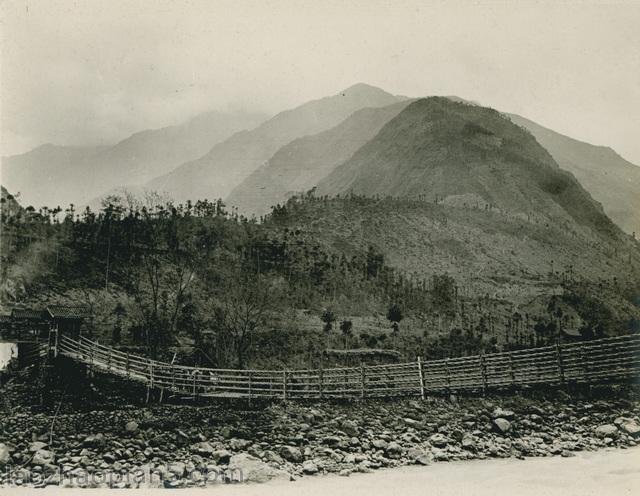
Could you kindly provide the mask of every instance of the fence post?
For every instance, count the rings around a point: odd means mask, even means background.
[[[508,352],[509,366],[509,371],[512,387],[515,387],[515,372],[513,364],[512,350]]]
[[[321,364],[319,371],[319,398],[323,400],[323,396],[324,390],[323,392],[324,386],[324,374],[322,365]]]
[[[449,358],[445,358],[445,362],[446,380],[446,390],[447,394],[451,394],[451,381],[449,365]]]
[[[147,382],[146,395],[146,399],[145,403],[149,404],[150,396],[150,392],[153,385],[153,374],[152,363],[151,361],[147,359],[149,376]]]
[[[561,384],[565,385],[565,381],[564,370],[562,361],[561,348],[559,342],[558,341],[556,344],[556,351],[557,361],[558,373]]]
[[[483,395],[485,395],[488,387],[487,380],[486,360],[483,352],[480,355],[480,363],[481,371],[482,385]]]
[[[107,370],[110,371],[111,369],[111,357],[112,353],[111,348],[108,348],[107,355]]]
[[[348,397],[349,393],[348,373],[348,371],[346,368],[344,371],[344,388],[342,396],[347,397]]]
[[[94,369],[94,347],[92,344],[89,349],[90,351],[90,370],[92,375],[93,375]]]
[[[197,369],[194,369],[193,372],[193,381],[192,385],[193,399],[195,400],[197,396],[196,387],[196,383]]]
[[[283,372],[283,400],[286,401],[287,399],[287,372],[286,368]]]
[[[150,379],[150,387],[153,388],[154,386],[154,374],[153,363],[150,359],[149,363]]]
[[[361,398],[363,399],[365,398],[366,384],[366,374],[365,367],[364,363],[361,362],[360,366],[361,370]]]
[[[250,370],[248,373],[248,396],[249,404],[251,404],[252,394],[252,373]]]
[[[55,338],[54,345],[54,358],[58,356],[59,344],[59,328],[60,327],[56,326]]]
[[[591,391],[590,366],[589,367],[590,354],[589,347],[583,343],[581,346],[581,359],[583,366],[583,371],[584,381],[586,385],[589,395]]]
[[[425,394],[425,387],[423,369],[423,365],[422,361],[421,356],[417,356],[417,362],[419,377],[421,396],[422,400],[425,400],[426,395]]]
[[[127,352],[126,357],[126,374],[128,380],[130,377],[130,356],[129,352]]]

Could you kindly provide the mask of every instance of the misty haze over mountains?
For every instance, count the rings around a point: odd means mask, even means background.
[[[168,172],[186,161],[202,156],[216,143],[241,130],[253,128],[267,118],[263,113],[223,113],[212,111],[203,113],[181,124],[159,129],[140,131],[112,146],[78,147],[43,145],[27,153],[2,158],[2,183],[11,192],[20,193],[21,203],[35,207],[48,206],[67,206],[71,203],[80,206],[120,186],[143,184],[161,174]]]
[[[352,157],[379,133],[381,129],[410,103],[408,99],[365,84],[357,84],[331,96],[312,101],[268,119],[262,114],[224,114],[213,112],[203,114],[183,124],[157,130],[141,131],[113,146],[99,147],[67,147],[44,145],[27,153],[2,159],[2,183],[12,193],[20,193],[21,204],[34,206],[99,205],[100,198],[125,188],[137,193],[147,190],[162,192],[175,201],[221,198],[247,216],[267,214],[272,206],[284,202],[289,197],[318,186],[320,194],[336,194],[350,189],[345,176],[336,175]],[[625,160],[610,149],[578,141],[548,129],[518,115],[507,114],[514,123],[527,129],[562,169],[571,173],[596,201],[602,204],[605,213],[627,233],[640,231],[640,168]],[[465,190],[452,167],[456,160],[438,172],[439,178],[448,177],[451,188],[437,192],[437,178],[424,178],[419,187],[413,177],[403,178],[396,164],[385,172],[391,176],[368,192],[372,194],[396,194],[395,189],[379,190],[395,182],[402,185],[401,194],[455,196],[465,195]],[[502,182],[485,188],[487,201]],[[424,156],[419,160],[432,161],[436,156]],[[491,147],[489,138],[485,137],[484,147]],[[458,97],[447,97],[451,100],[465,101]]]

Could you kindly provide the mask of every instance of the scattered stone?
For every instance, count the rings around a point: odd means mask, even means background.
[[[130,421],[125,424],[125,431],[129,433],[136,433],[139,427],[138,423],[134,421]]]
[[[286,460],[297,463],[302,462],[304,458],[301,451],[297,447],[289,446],[283,446],[280,450],[280,455]]]
[[[617,427],[614,425],[609,424],[601,425],[595,429],[595,433],[597,437],[602,438],[613,437],[617,437],[619,433]]]
[[[433,459],[431,454],[428,452],[418,448],[410,448],[407,452],[407,456],[412,463],[423,465],[430,465]]]
[[[359,435],[358,434],[358,428],[357,424],[353,421],[349,420],[346,420],[342,422],[341,426],[340,426],[342,431],[350,437]]]
[[[634,437],[640,436],[640,424],[633,420],[626,420],[620,424],[620,429],[624,432]]]
[[[508,433],[511,431],[512,427],[511,423],[506,419],[504,418],[495,418],[493,421],[494,430],[495,430],[500,433]]]
[[[254,457],[247,454],[243,453],[232,456],[229,462],[228,469],[231,473],[237,473],[241,474],[243,482],[265,482],[276,479],[289,480],[289,474],[281,470],[274,468]]]
[[[213,454],[216,450],[210,443],[205,441],[206,442],[201,442],[197,443],[192,446],[192,450],[201,455],[209,456],[209,455]]]
[[[40,441],[35,441],[29,444],[29,451],[33,453],[34,453],[40,450],[47,448],[47,443]]]
[[[319,471],[318,467],[314,462],[310,460],[306,460],[302,465],[302,469],[305,474],[309,474],[310,475],[315,474]]]
[[[211,453],[211,457],[214,462],[218,464],[222,464],[223,465],[228,463],[232,455],[229,451],[224,449],[219,449],[221,450],[216,450]]]
[[[515,418],[515,414],[513,411],[504,409],[497,407],[492,413],[492,418],[495,419],[501,418],[509,420],[513,420]]]
[[[372,443],[373,446],[378,449],[386,450],[388,445],[388,444],[385,440],[381,439],[375,439]]]
[[[449,439],[443,434],[441,433],[437,433],[430,436],[429,441],[431,445],[440,448],[444,447],[449,443]]]
[[[395,441],[388,443],[388,444],[386,448],[386,452],[392,455],[396,455],[400,454],[403,450],[403,448],[396,442]]]
[[[55,454],[49,450],[41,449],[36,451],[33,456],[31,461],[32,465],[47,465],[45,466],[53,465],[55,461]]]
[[[2,443],[0,443],[0,466],[4,466],[10,463],[11,459],[11,454],[9,448],[6,444]]]
[[[105,446],[106,442],[105,435],[101,434],[91,435],[85,438],[83,445],[87,447],[93,447],[100,448]]]
[[[461,445],[465,450],[472,451],[476,451],[476,443],[473,437],[469,435],[465,435],[462,439],[461,441]]]

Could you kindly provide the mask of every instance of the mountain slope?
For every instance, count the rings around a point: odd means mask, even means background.
[[[0,196],[1,210],[3,214],[12,215],[21,210],[22,208],[14,196],[9,193],[5,187],[0,185]]]
[[[82,186],[91,180],[91,174],[85,164],[92,162],[105,151],[108,147],[75,147],[47,144],[36,148],[26,153],[2,158],[2,166],[0,176],[0,182],[9,190],[20,194],[22,204],[26,206],[32,205],[37,208],[43,206],[65,206],[71,203],[75,203],[79,197],[78,189],[82,190]]]
[[[608,216],[627,233],[640,233],[640,167],[625,160],[609,147],[596,146],[568,137],[539,125],[523,117],[513,114],[508,114],[513,122],[529,130],[540,144],[550,153],[561,168],[571,172],[596,201],[600,202]]]
[[[227,205],[238,207],[239,211],[247,216],[254,215],[259,216],[269,212],[270,207],[283,202],[293,194],[309,190],[332,171],[336,166],[350,158],[357,150],[378,133],[382,126],[406,107],[411,102],[405,101],[382,107],[361,109],[333,128],[315,135],[299,138],[279,149],[267,163],[255,171],[233,190],[226,200]]]
[[[214,147],[205,155],[197,160],[186,163],[171,172],[148,183],[146,187],[152,190],[165,191],[178,202],[192,199],[225,197],[248,176],[266,162],[280,148],[295,139],[324,131],[340,123],[355,111],[368,107],[380,107],[390,105],[404,99],[367,85],[357,84],[333,96],[315,100],[279,114],[255,129],[238,133]]]
[[[560,169],[549,153],[524,129],[514,124],[495,110],[456,102],[439,96],[415,101],[382,128],[376,137],[356,152],[352,158],[338,167],[318,185],[317,195],[333,195],[350,192],[361,195],[419,198],[488,209],[496,209],[509,214],[530,218],[542,217],[591,229],[604,235],[618,237],[621,233],[571,174]]]
[[[117,186],[143,183],[170,170],[187,160],[191,160],[207,152],[211,147],[239,130],[254,127],[267,117],[261,114],[208,112],[200,115],[183,124],[136,133],[112,146],[98,147],[68,147],[45,145],[25,154],[2,158],[2,184],[12,191],[20,192],[22,200],[26,205],[42,206],[82,204]]]
[[[271,217],[271,222],[278,225],[285,232],[296,233],[296,237],[317,243],[347,260],[360,256],[370,247],[384,256],[385,263],[403,272],[409,279],[418,280],[445,273],[454,278],[464,294],[502,299],[518,305],[525,304],[537,295],[555,295],[563,280],[603,282],[601,289],[613,294],[618,290],[617,283],[637,281],[640,276],[640,251],[637,244],[625,236],[620,239],[601,236],[572,222],[550,222],[547,218],[528,219],[502,211],[404,198],[374,198],[346,195],[339,198],[295,197]]]

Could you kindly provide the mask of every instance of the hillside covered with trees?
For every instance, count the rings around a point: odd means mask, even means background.
[[[534,346],[562,340],[612,335],[637,330],[639,313],[632,300],[638,289],[626,268],[637,267],[637,252],[608,253],[615,248],[603,245],[600,253],[583,245],[560,227],[552,231],[533,224],[524,231],[534,245],[528,258],[513,254],[496,261],[496,245],[507,254],[513,250],[506,242],[517,242],[523,221],[512,220],[493,212],[414,201],[357,197],[326,199],[308,195],[290,200],[259,222],[229,213],[221,201],[159,205],[153,196],[143,205],[130,198],[111,197],[100,212],[53,209],[2,209],[2,303],[5,311],[15,305],[43,306],[54,301],[89,306],[93,316],[88,328],[100,341],[140,348],[151,355],[168,357],[177,350],[181,361],[233,367],[318,365],[326,349],[397,349],[408,359],[421,352],[428,357],[457,356],[492,350]],[[611,256],[611,272],[599,269],[588,256],[579,263],[579,252],[596,257],[606,254]],[[557,253],[553,267],[535,248],[547,250],[551,238],[566,251]],[[485,235],[475,237],[468,229],[472,224]]]

